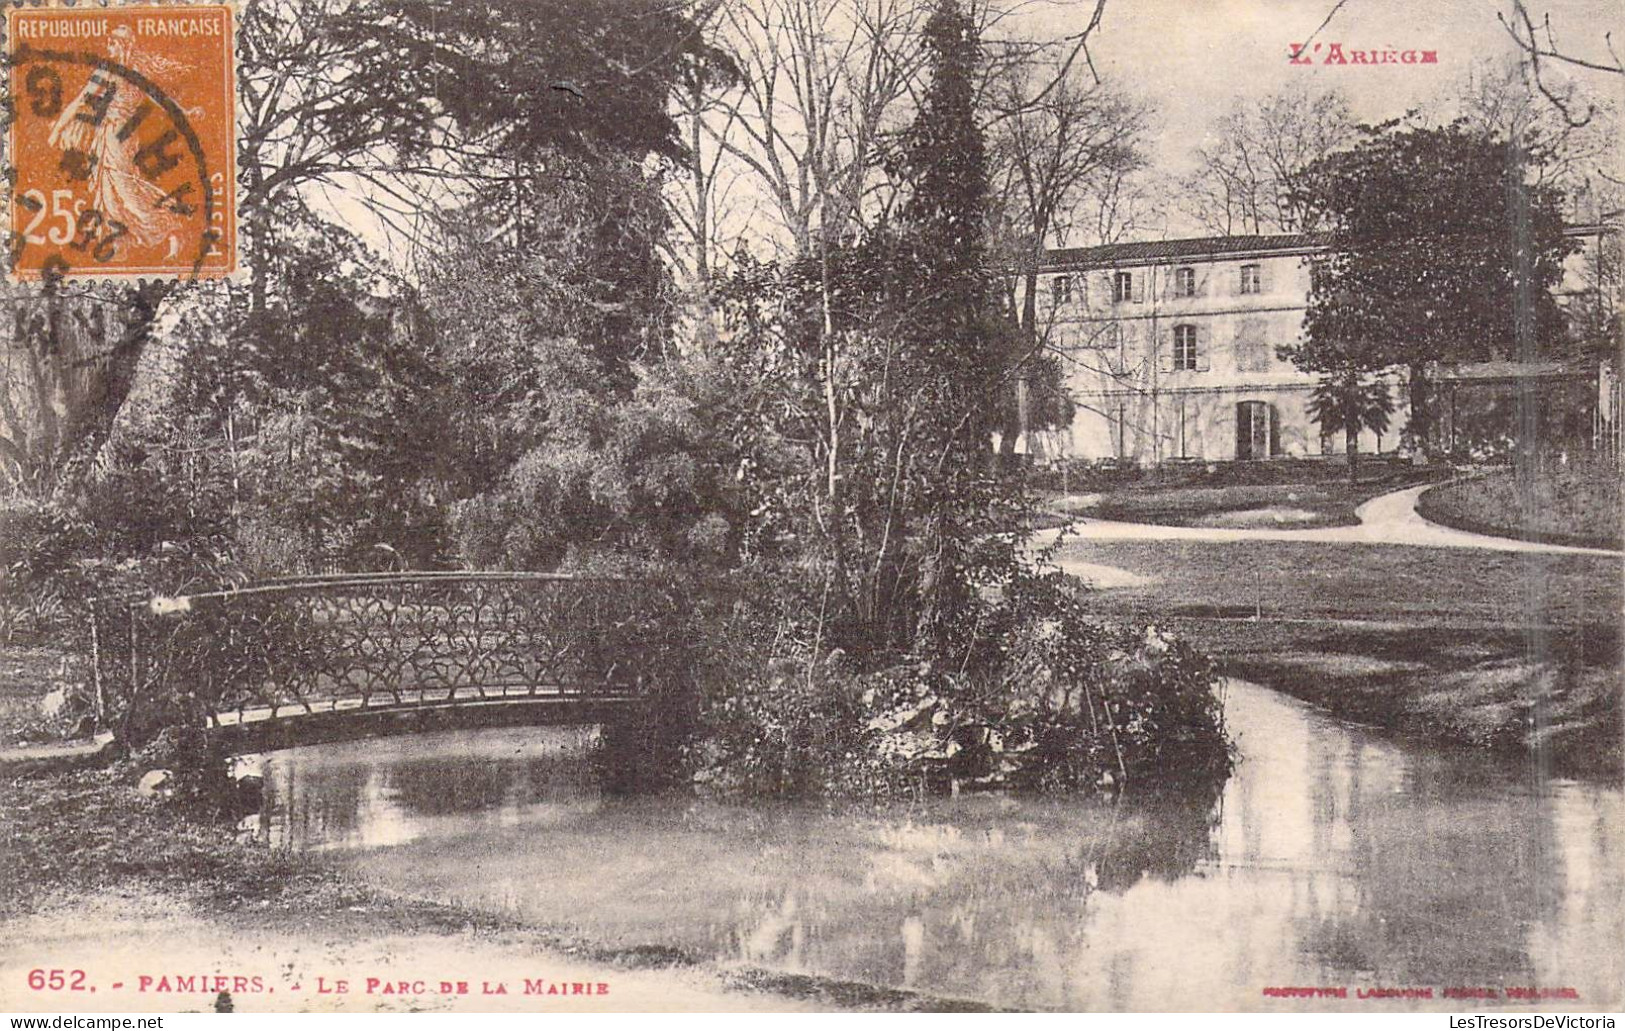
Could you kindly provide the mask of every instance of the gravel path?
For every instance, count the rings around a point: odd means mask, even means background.
[[[1465,532],[1426,521],[1415,511],[1419,495],[1433,484],[1425,484],[1381,495],[1361,505],[1356,511],[1358,526],[1299,529],[1258,529],[1174,526],[1085,518],[1071,525],[1067,539],[1096,540],[1200,540],[1223,542],[1271,540],[1330,543],[1360,543],[1469,548],[1516,552],[1578,554],[1621,558],[1621,551],[1556,545]],[[1039,541],[1046,544],[1060,531],[1046,531]]]

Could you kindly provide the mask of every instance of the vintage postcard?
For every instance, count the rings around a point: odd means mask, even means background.
[[[16,1013],[962,1011],[1556,1014],[1601,1029],[1625,1003],[1625,681],[1621,654],[1625,397],[1620,381],[1625,10],[1609,0],[272,0],[8,5],[0,80],[9,232],[0,329],[0,1010]]]

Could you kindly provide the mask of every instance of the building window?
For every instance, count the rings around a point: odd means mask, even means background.
[[[1057,305],[1070,303],[1072,299],[1072,280],[1070,276],[1061,275],[1052,278],[1052,285],[1053,303]]]
[[[1175,275],[1175,296],[1183,298],[1194,297],[1196,293],[1194,268],[1184,267],[1176,270]]]
[[[1236,458],[1242,460],[1252,460],[1265,459],[1279,453],[1278,418],[1274,406],[1262,401],[1243,401],[1236,405],[1237,427],[1237,443]]]
[[[1129,302],[1132,295],[1133,278],[1130,272],[1123,271],[1115,274],[1113,281],[1113,303],[1119,303]]]
[[[1198,367],[1197,331],[1194,325],[1178,325],[1174,330],[1173,368],[1177,371],[1195,371]]]
[[[1241,279],[1240,294],[1261,294],[1261,266],[1257,264],[1241,265]]]

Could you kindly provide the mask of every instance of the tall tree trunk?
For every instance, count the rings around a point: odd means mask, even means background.
[[[1017,372],[1009,402],[1000,414],[1000,437],[999,460],[1007,468],[1014,463],[1017,439],[1031,428],[1024,421],[1026,387],[1024,374]],[[1024,273],[1024,285],[1020,319],[1020,327],[1027,343],[1027,353],[1037,354],[1037,307],[1038,275],[1035,254]]]
[[[695,75],[690,84],[690,102],[693,114],[690,121],[689,160],[694,192],[694,211],[693,220],[695,273],[698,286],[704,296],[709,294],[711,274],[709,258],[709,226],[711,215],[709,208],[709,194],[711,187],[705,167],[702,149],[702,114],[705,82],[701,75]]]
[[[1433,420],[1431,390],[1425,363],[1417,362],[1408,365],[1408,400],[1409,416],[1407,429],[1411,437],[1413,446],[1429,457],[1433,454]]]
[[[1000,439],[997,457],[1000,465],[1006,468],[1014,464],[1017,441],[1023,430],[1018,407],[1020,403],[1018,399],[1013,403],[1006,406],[1000,415]],[[1019,391],[1020,383],[1018,382],[1015,389]]]
[[[1357,483],[1357,459],[1359,446],[1358,441],[1360,427],[1358,423],[1352,420],[1345,423],[1345,452],[1351,485]]]
[[[47,287],[43,296],[29,291],[13,297],[14,310],[23,313],[6,327],[0,349],[0,449],[13,460],[18,480],[45,494],[72,489],[108,435],[131,390],[157,311],[172,284],[149,283],[126,289],[120,303],[79,296],[62,296],[56,287]],[[27,316],[30,309],[38,310],[38,318]]]

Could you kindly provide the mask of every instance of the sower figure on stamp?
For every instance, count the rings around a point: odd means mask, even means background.
[[[139,167],[138,153],[142,145],[138,135],[128,129],[143,120],[142,105],[152,106],[140,91],[119,84],[104,68],[96,70],[74,101],[64,107],[47,139],[67,155],[75,151],[83,156],[93,207],[107,225],[121,224],[133,243],[149,248],[167,240],[166,261],[179,257],[184,219],[162,203],[167,191]],[[120,24],[111,31],[107,52],[112,61],[157,83],[182,67],[178,62],[139,49],[129,26]]]

